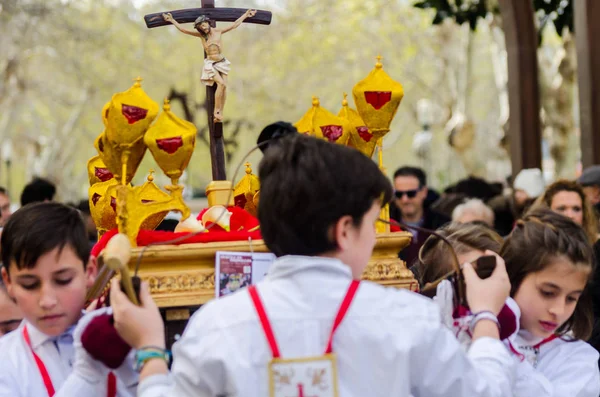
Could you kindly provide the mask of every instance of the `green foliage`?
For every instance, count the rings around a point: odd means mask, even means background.
[[[422,9],[435,9],[435,15],[432,21],[434,25],[439,24],[449,18],[453,20],[459,25],[468,22],[471,29],[475,30],[479,19],[484,18],[490,13],[498,14],[500,11],[497,5],[491,6],[490,0],[419,0],[412,6]],[[573,0],[529,0],[533,1],[534,9],[539,22],[539,41],[541,45],[543,31],[549,22],[553,23],[558,34],[562,36],[566,29],[571,32],[574,32]]]
[[[488,13],[495,10],[489,10],[487,4],[487,0],[478,0],[474,1],[464,0],[455,0],[451,2],[448,0],[422,0],[415,3],[413,7],[424,9],[435,9],[436,13],[432,22],[434,25],[442,23],[445,19],[450,18],[460,25],[467,21],[472,31],[476,29],[479,18],[485,18]]]

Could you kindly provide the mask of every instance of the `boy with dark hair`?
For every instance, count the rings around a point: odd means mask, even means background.
[[[140,308],[130,303],[113,280],[111,295],[116,327],[123,338],[136,349],[141,375],[138,396],[238,396],[253,397],[276,396],[499,396],[510,395],[513,361],[500,341],[495,315],[499,312],[510,289],[503,263],[499,263],[494,275],[481,281],[468,263],[464,267],[471,310],[483,313],[472,324],[475,341],[467,357],[450,331],[441,324],[439,309],[431,301],[405,290],[387,289],[376,284],[358,281],[369,260],[376,242],[375,226],[382,206],[390,199],[392,189],[387,179],[370,159],[355,150],[298,134],[280,138],[270,146],[260,165],[261,197],[258,208],[262,234],[267,247],[278,256],[265,279],[257,285],[204,305],[190,320],[181,339],[175,343],[172,373],[169,378],[164,351],[164,330],[159,312],[150,295],[147,284],[142,283]]]
[[[7,223],[1,236],[2,276],[7,291],[22,311],[24,319],[18,329],[0,339],[0,349],[3,355],[0,361],[0,396],[22,397],[39,396],[73,396],[84,390],[103,390],[102,396],[107,396],[107,381],[90,389],[81,378],[71,378],[74,360],[85,362],[84,357],[75,357],[72,330],[83,314],[87,289],[92,285],[96,272],[95,264],[90,259],[90,249],[83,220],[76,209],[57,203],[35,203],[22,208],[13,214]]]
[[[43,202],[52,201],[56,193],[56,189],[55,185],[51,182],[47,180],[40,178],[36,178],[25,186],[20,198],[21,206],[36,202]]]

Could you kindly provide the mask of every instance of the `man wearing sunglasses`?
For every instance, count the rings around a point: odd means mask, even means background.
[[[395,200],[394,201],[395,205],[390,206],[390,217],[396,220],[407,224],[434,230],[442,226],[451,220],[444,215],[431,210],[429,207],[430,201],[427,200],[428,192],[426,174],[421,168],[405,166],[398,169],[394,175]],[[411,244],[399,253],[399,257],[410,267],[418,257],[418,251],[429,235],[408,229],[414,235]]]

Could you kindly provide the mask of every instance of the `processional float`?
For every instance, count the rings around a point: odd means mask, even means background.
[[[90,210],[98,230],[101,243],[109,243],[98,259],[106,265],[88,297],[92,298],[101,294],[114,270],[120,270],[125,291],[135,300],[129,274],[135,274],[149,283],[151,292],[158,306],[165,309],[168,330],[170,321],[178,322],[173,332],[183,329],[181,322],[188,319],[191,311],[215,296],[215,256],[218,251],[267,252],[267,248],[260,238],[260,227],[255,217],[259,200],[260,184],[249,163],[245,163],[245,175],[236,183],[225,180],[223,169],[212,173],[223,176],[207,185],[208,208],[194,218],[183,198],[183,187],[178,181],[191,160],[196,141],[196,126],[172,113],[168,99],[164,100],[162,108],[146,94],[138,77],[131,88],[112,97],[102,110],[104,130],[94,142],[98,155],[88,161]],[[337,116],[321,106],[318,98],[313,97],[311,107],[295,125],[298,131],[337,144],[352,146],[371,158],[377,148],[379,165],[383,172],[383,137],[387,134],[403,96],[403,87],[384,71],[380,56],[373,70],[352,89],[356,110],[351,108],[345,93]],[[416,289],[418,285],[412,274],[398,257],[398,252],[410,243],[411,234],[407,232],[390,232],[389,224],[381,222],[377,225],[377,242],[371,259],[362,277],[383,285]],[[163,189],[155,183],[152,170],[144,183],[135,187],[131,183],[142,160],[148,150],[161,170],[171,181]],[[182,220],[174,233],[153,231],[170,211],[180,212]],[[183,15],[186,21],[192,20],[204,9],[172,11],[173,18]],[[212,133],[222,127],[209,111],[208,121]],[[389,221],[389,210],[386,205],[380,217]],[[264,18],[265,11],[259,11],[257,16]],[[244,10],[233,9],[239,14],[243,14]]]

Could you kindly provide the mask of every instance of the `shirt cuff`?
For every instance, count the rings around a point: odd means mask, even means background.
[[[507,349],[501,341],[497,339],[489,337],[481,337],[474,341],[469,348],[468,353],[469,358],[477,360],[478,359],[491,359],[509,367],[514,366],[514,361]]]
[[[138,386],[137,392],[139,397],[162,397],[167,396],[169,391],[173,384],[172,377],[168,374],[156,374],[158,375],[153,375],[144,379]]]

